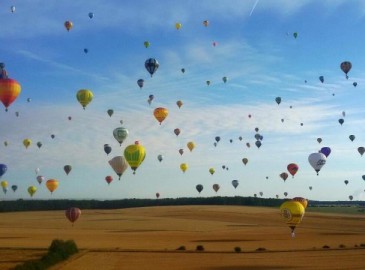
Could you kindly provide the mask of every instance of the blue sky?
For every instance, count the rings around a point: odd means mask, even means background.
[[[48,1],[3,1],[0,7],[0,19],[2,27],[0,54],[10,76],[22,85],[22,92],[6,113],[0,110],[0,163],[8,165],[8,171],[0,178],[18,186],[18,191],[0,195],[1,199],[29,198],[27,188],[32,185],[39,187],[33,198],[76,198],[99,199],[154,198],[157,191],[162,197],[216,196],[211,186],[216,183],[221,186],[217,196],[251,196],[262,192],[264,197],[300,196],[318,200],[347,200],[350,194],[357,200],[365,200],[364,159],[357,151],[358,146],[365,146],[363,92],[365,65],[363,50],[365,43],[360,31],[365,28],[365,5],[363,1],[268,1],[137,1]],[[108,162],[113,156],[122,155],[125,147],[138,139],[146,149],[146,158],[135,174],[128,168],[119,182]],[[318,177],[308,161],[308,155],[325,146],[331,147],[332,151]],[[59,188],[51,195],[43,183],[37,185],[35,168],[40,168],[39,175],[60,180]],[[92,90],[94,98],[84,111],[76,99],[76,92],[83,87]],[[121,147],[113,136],[112,131],[121,124],[129,130],[129,136]],[[284,182],[279,176],[291,162],[299,165],[298,173]],[[145,60],[152,57],[159,61],[160,66],[152,78],[144,67]],[[160,126],[153,116],[155,107],[166,107],[170,114]],[[347,81],[339,66],[342,61],[351,61],[352,67]],[[255,145],[256,126],[263,137],[262,146],[258,149]],[[68,33],[63,25],[66,20],[72,21],[74,26]],[[107,156],[102,148],[106,143],[112,146],[112,153]],[[196,148],[190,153],[186,146],[189,141],[196,142]],[[34,143],[26,150],[22,143],[26,137]],[[67,176],[62,167],[68,163],[74,167]],[[109,174],[114,177],[109,187],[103,178]],[[180,171],[181,162],[190,166],[184,174]],[[200,196],[194,187],[201,183],[204,187]],[[240,185],[235,190],[230,182],[236,178]],[[141,90],[136,83],[139,78],[146,82]],[[215,136],[222,137],[216,148],[213,144]],[[173,131],[176,127],[182,130],[177,138]],[[150,106],[147,101],[150,94],[155,96]],[[337,121],[346,113],[342,127]],[[179,110],[176,100],[182,100],[184,104]],[[347,136],[352,134],[357,137],[352,143]],[[150,48],[144,48],[144,41],[150,41]],[[177,152],[181,147],[186,151],[182,156]],[[183,24],[179,31],[175,27],[176,22]],[[276,97],[283,98],[279,106],[275,101]],[[107,113],[108,109],[115,110],[111,118]],[[164,158],[161,163],[156,159],[160,153]],[[245,167],[241,160],[246,157],[249,161]],[[17,8],[13,14],[9,9],[13,4]],[[216,171],[213,176],[208,171],[212,166]],[[204,19],[209,21],[208,28],[203,25]],[[319,81],[318,76],[324,76],[324,84]],[[39,150],[36,144],[39,140],[43,145]],[[93,11],[94,17],[90,19],[88,13]],[[222,82],[224,76],[228,77],[227,83]],[[223,170],[222,165],[228,166],[229,170]]]

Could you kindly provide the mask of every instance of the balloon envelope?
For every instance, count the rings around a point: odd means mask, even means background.
[[[291,229],[293,234],[297,225],[301,222],[305,212],[305,209],[301,203],[297,201],[290,200],[285,202],[281,204],[280,209],[281,216],[282,216]]]
[[[3,104],[7,112],[9,106],[13,103],[20,93],[21,91],[21,87],[19,83],[15,80],[7,78],[0,79],[0,100]]]
[[[218,191],[220,188],[219,184],[214,184],[213,186],[213,190],[216,192],[218,192]]]
[[[109,163],[109,164],[115,172],[119,177],[119,181],[122,175],[128,167],[128,164],[124,156],[116,156],[107,162]]]
[[[287,169],[292,176],[294,177],[294,176],[297,172],[299,168],[299,166],[297,164],[293,163],[289,164],[288,163]]]
[[[129,132],[126,128],[122,127],[118,127],[113,130],[113,134],[114,138],[120,143],[120,146],[128,136]]]
[[[70,165],[65,165],[64,168],[64,170],[67,175],[71,172],[72,168],[72,166]]]
[[[108,144],[104,144],[104,152],[108,155],[110,152],[111,154],[112,149],[110,145]]]
[[[325,165],[326,161],[326,156],[322,153],[311,153],[308,158],[308,160],[310,164],[317,173],[317,176],[322,167]]]
[[[33,196],[37,190],[38,189],[34,186],[30,186],[30,188],[29,186],[27,190],[31,197],[33,197]]]
[[[162,107],[159,107],[155,109],[153,113],[154,115],[154,116],[160,124],[161,126],[161,123],[165,120],[168,115],[168,113],[169,113],[167,109]]]
[[[159,64],[157,60],[153,58],[150,58],[145,61],[145,66],[146,70],[150,73],[151,77],[152,77],[155,72],[156,72],[159,67]]]
[[[124,151],[124,156],[134,173],[144,160],[146,155],[146,153],[145,149],[141,144],[137,143],[136,143],[126,147]]]
[[[200,193],[203,189],[203,185],[199,184],[197,185],[196,186],[196,190]]]
[[[47,179],[46,186],[51,193],[51,194],[57,189],[59,184],[58,180],[54,179],[49,179],[48,181]]]
[[[82,105],[83,109],[85,109],[87,105],[91,102],[93,98],[93,92],[87,89],[81,89],[77,92],[76,97],[77,99],[80,104]]]
[[[331,151],[331,148],[329,147],[322,147],[320,151],[320,152],[326,156],[326,158],[330,155]]]
[[[79,218],[81,214],[81,210],[80,209],[75,207],[70,207],[72,208],[68,208],[65,212],[65,215],[68,220],[72,223],[73,223]]]
[[[7,165],[3,164],[0,164],[0,177],[4,175],[6,173],[7,169]]]
[[[239,181],[237,180],[233,180],[232,183],[233,187],[236,189],[239,184]]]

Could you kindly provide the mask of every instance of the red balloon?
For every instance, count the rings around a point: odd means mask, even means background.
[[[297,164],[293,163],[292,163],[288,165],[287,168],[287,169],[289,172],[293,177],[294,179],[294,176],[297,172],[299,168],[299,166]]]
[[[105,179],[108,184],[110,184],[113,180],[112,176],[106,176]]]
[[[72,224],[78,219],[81,214],[81,210],[80,209],[75,207],[72,207],[68,209],[65,212],[65,214],[67,218],[71,223],[72,221]]]

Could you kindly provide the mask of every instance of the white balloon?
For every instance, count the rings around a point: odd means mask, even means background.
[[[124,172],[128,167],[128,164],[124,156],[115,156],[115,157],[108,161],[110,165],[118,176],[120,181],[120,178]]]
[[[309,155],[308,160],[310,164],[317,173],[317,176],[323,166],[325,165],[326,161],[326,156],[322,153],[313,153]]]

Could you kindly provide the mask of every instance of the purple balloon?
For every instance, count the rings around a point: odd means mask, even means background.
[[[328,147],[322,147],[320,151],[320,152],[326,156],[326,158],[330,155],[331,151],[332,150]]]

